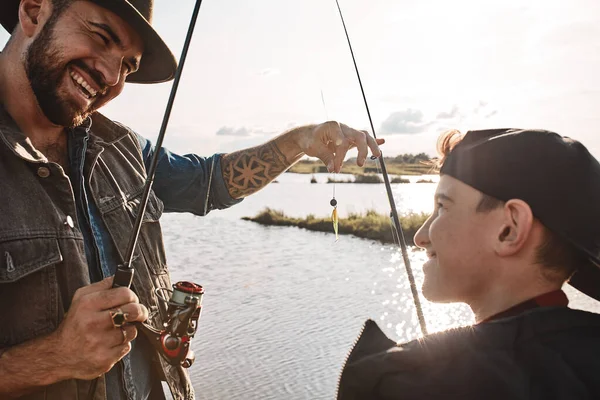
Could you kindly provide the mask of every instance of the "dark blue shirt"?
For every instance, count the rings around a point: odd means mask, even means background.
[[[163,201],[165,212],[189,212],[199,215],[204,215],[212,209],[222,209],[241,202],[230,197],[224,182],[220,166],[221,154],[206,158],[191,154],[180,156],[161,147],[153,189],[158,198]],[[95,204],[88,195],[89,187],[85,181],[83,171],[92,119],[88,119],[85,124],[72,130],[69,139],[69,147],[70,177],[73,187],[77,209],[78,223],[84,237],[85,249],[92,283],[115,274],[117,266],[121,261],[114,244],[102,220],[101,215]],[[132,350],[106,374],[107,400],[147,399],[155,380],[151,368],[151,351],[145,337],[140,336],[132,342]],[[152,143],[137,134],[147,170],[155,150]]]

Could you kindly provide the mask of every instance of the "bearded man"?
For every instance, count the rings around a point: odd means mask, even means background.
[[[415,235],[415,243],[426,251],[429,259],[424,265],[423,295],[433,302],[464,302],[470,306],[477,321],[476,325],[431,335],[419,340],[399,345],[387,338],[373,321],[368,321],[343,370],[338,396],[339,400],[486,399],[571,400],[600,399],[600,315],[568,308],[568,300],[561,287],[567,282],[585,294],[600,301],[600,164],[581,143],[551,132],[538,130],[498,129],[468,132],[465,136],[454,130],[442,136],[439,143],[441,158],[440,180],[434,198],[434,212]]]
[[[96,111],[120,94],[126,82],[153,83],[171,80],[177,67],[174,57],[151,25],[152,0],[4,0],[0,6],[0,23],[12,34],[0,57],[0,215],[0,321],[0,398],[21,396],[27,399],[164,399],[161,381],[165,381],[175,399],[194,399],[194,392],[185,369],[168,365],[130,323],[144,321],[157,329],[163,328],[165,307],[157,301],[154,289],[170,286],[159,222],[163,210],[204,215],[211,210],[230,207],[265,186],[304,155],[319,157],[331,171],[338,171],[349,148],[358,147],[358,164],[362,166],[370,148],[375,157],[380,155],[378,143],[366,133],[335,122],[295,128],[258,147],[205,158],[194,155],[180,156],[158,148],[126,127],[105,117]],[[149,161],[155,151],[161,152],[154,187],[151,193],[134,263],[134,291],[124,288],[112,289],[112,276],[123,259],[138,209]],[[128,323],[122,325],[113,318],[118,308]]]

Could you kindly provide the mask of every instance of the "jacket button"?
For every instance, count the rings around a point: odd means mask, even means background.
[[[50,176],[50,172],[49,168],[45,167],[39,167],[37,171],[38,176],[42,178],[46,178]]]
[[[67,216],[66,218],[65,225],[69,226],[70,228],[74,228],[74,222],[71,216]]]

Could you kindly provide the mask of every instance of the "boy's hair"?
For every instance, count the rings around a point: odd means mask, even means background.
[[[578,267],[585,263],[589,263],[587,256],[557,234],[545,227],[543,242],[537,248],[535,262],[543,266],[542,273],[547,280],[555,282],[563,282],[568,280],[573,274]],[[463,139],[464,135],[459,130],[450,130],[441,134],[438,139],[437,146],[439,157],[436,161],[436,168],[439,170],[450,153],[457,144]],[[505,202],[501,200],[481,192],[481,197],[476,209],[477,212],[488,212],[504,206]]]

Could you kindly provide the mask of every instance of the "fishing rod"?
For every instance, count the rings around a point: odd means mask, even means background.
[[[408,277],[413,298],[416,309],[420,327],[423,335],[427,335],[428,332],[413,273],[408,255],[406,242],[400,222],[391,187],[383,155],[381,152],[379,159],[389,202],[390,204],[392,217],[394,224],[404,263]],[[335,0],[345,33],[363,98],[372,132],[375,139],[377,138],[369,107],[358,68],[354,53],[346,26],[341,8],[338,0]]]
[[[137,327],[147,336],[155,349],[172,365],[180,365],[186,368],[190,367],[194,361],[194,355],[190,348],[190,341],[196,332],[201,311],[202,299],[204,292],[202,286],[191,282],[181,281],[173,285],[173,289],[163,288],[156,289],[157,298],[168,305],[166,322],[162,330],[158,330],[144,323],[136,323]],[[157,140],[145,183],[142,197],[128,244],[124,261],[117,269],[114,279],[113,287],[130,287],[132,283],[134,274],[133,261],[135,251],[157,168],[159,156],[181,77],[199,12],[203,0],[196,0],[193,12],[170,94]],[[165,292],[170,293],[170,299],[165,298]]]

